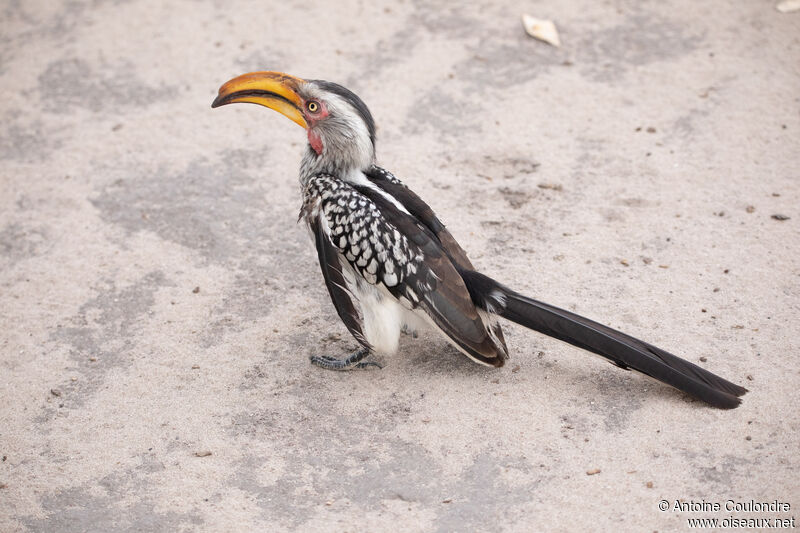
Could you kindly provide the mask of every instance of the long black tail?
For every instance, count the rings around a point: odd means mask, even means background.
[[[475,303],[509,320],[602,356],[624,369],[633,369],[657,379],[706,402],[712,406],[724,409],[736,408],[741,402],[740,398],[747,390],[675,355],[616,330],[570,312],[524,296],[477,272],[466,271],[461,273]]]

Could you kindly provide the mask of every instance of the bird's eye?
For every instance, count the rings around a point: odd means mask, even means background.
[[[316,101],[312,101],[307,104],[307,106],[308,110],[313,113],[317,112],[319,109],[319,105]]]

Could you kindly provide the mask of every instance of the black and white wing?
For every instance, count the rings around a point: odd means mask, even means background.
[[[370,182],[388,194],[404,208],[416,221],[419,226],[428,230],[438,241],[441,247],[455,266],[462,278],[470,272],[474,271],[474,267],[463,249],[439,219],[429,205],[390,172],[373,164],[365,173]],[[507,354],[507,350],[501,324],[490,314],[486,314],[483,318],[487,325],[491,330],[503,352]],[[481,305],[482,301],[473,299],[474,304]],[[365,190],[365,194],[370,194],[370,190]]]
[[[312,228],[317,224],[317,244],[323,271],[333,300],[341,316],[352,316],[351,312],[339,306],[352,306],[352,300],[341,295],[341,283],[333,279],[341,269],[329,255],[330,247],[337,252],[336,261],[344,260],[369,284],[383,287],[409,309],[419,309],[425,312],[436,326],[467,354],[482,363],[501,367],[507,352],[489,334],[458,271],[436,237],[414,217],[397,207],[393,201],[371,187],[357,188],[330,175],[316,175],[307,182],[304,212]]]
[[[390,172],[380,167],[374,165],[364,173],[371,182],[397,200],[402,206],[437,238],[442,248],[447,254],[455,265],[461,270],[475,270],[466,253],[442,223],[428,204],[424,202],[421,198]]]
[[[341,257],[338,249],[334,247],[318,217],[310,217],[307,222],[314,237],[320,266],[332,301],[340,318],[356,340],[366,347],[371,348],[363,332],[363,317],[358,306],[354,305],[353,297],[344,278]]]

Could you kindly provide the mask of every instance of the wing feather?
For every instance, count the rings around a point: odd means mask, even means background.
[[[322,222],[316,217],[307,218],[310,229],[314,236],[321,270],[332,301],[340,318],[353,336],[364,346],[370,348],[369,344],[366,340],[362,330],[363,320],[358,308],[353,302],[353,298],[343,274],[340,259],[340,255],[333,245],[323,226]]]
[[[398,300],[402,297],[416,307],[421,308],[447,337],[469,355],[480,362],[495,366],[502,366],[507,355],[504,343],[498,344],[488,331],[457,268],[434,234],[413,216],[397,208],[395,204],[374,188],[357,186],[352,188],[352,194],[358,195],[357,205],[365,201],[361,215],[375,217],[369,224],[372,239],[392,247],[392,253],[386,255],[397,260],[392,269],[392,284],[383,283]],[[379,265],[375,273],[376,283],[385,280],[386,265]],[[357,259],[351,262],[356,269],[359,264]],[[346,206],[354,203],[352,199],[347,199]],[[331,218],[336,222],[336,213],[331,213]],[[370,282],[371,276],[364,276]],[[329,202],[338,201],[331,198]]]
[[[462,270],[475,270],[466,253],[436,215],[431,207],[401,181],[391,173],[374,165],[365,173],[369,180],[392,196],[406,208],[412,216],[432,233],[439,242],[443,250],[457,267]]]
[[[400,180],[390,172],[380,167],[374,165],[364,173],[371,182],[391,196],[407,210],[421,228],[426,228],[456,268],[460,275],[475,270],[466,253],[436,215],[430,206]],[[507,358],[507,350],[501,324],[488,313],[484,319],[491,330],[503,352]],[[473,300],[477,305],[481,304]]]

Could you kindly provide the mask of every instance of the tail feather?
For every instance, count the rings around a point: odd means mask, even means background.
[[[747,390],[673,354],[621,332],[573,313],[524,296],[477,272],[461,272],[473,299],[478,304],[509,320],[602,356],[623,368],[633,369],[657,379],[719,408],[730,409],[738,406]]]

